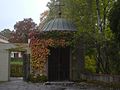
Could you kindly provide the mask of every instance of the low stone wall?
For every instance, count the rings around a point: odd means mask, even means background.
[[[116,83],[120,83],[120,75],[111,75],[97,74],[82,74],[81,77],[82,79],[87,80],[91,80],[100,81],[108,83],[115,82]]]

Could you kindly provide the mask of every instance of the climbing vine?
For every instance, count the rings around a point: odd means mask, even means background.
[[[44,33],[44,35],[42,34],[35,34],[31,39],[30,45],[31,49],[31,57],[32,61],[31,64],[32,70],[34,74],[45,75],[46,71],[46,65],[48,58],[48,57],[50,54],[49,46],[50,47],[56,47],[60,46],[61,47],[65,47],[69,45],[70,37],[68,41],[68,39],[66,39],[66,35],[69,35],[65,33],[67,32],[63,33],[58,32],[60,33],[58,33],[54,32],[56,33],[51,32],[53,33]],[[61,36],[62,34],[62,38]],[[44,37],[41,37],[42,36]],[[57,37],[54,37],[55,36]]]

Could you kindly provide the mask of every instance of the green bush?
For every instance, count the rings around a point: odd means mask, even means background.
[[[34,74],[30,74],[29,77],[29,81],[33,82],[34,83],[42,83],[47,81],[47,76],[43,75],[42,76],[38,75],[35,76]]]
[[[86,71],[90,71],[88,72],[95,73],[96,71],[96,62],[94,58],[95,57],[91,57],[87,56],[85,58],[85,67]]]
[[[11,58],[11,61],[23,61],[23,59],[21,58]]]
[[[17,64],[22,65],[24,63],[21,61],[11,61],[10,64]]]
[[[11,64],[10,71],[10,76],[13,77],[23,77],[23,65],[17,64]]]
[[[22,66],[23,62],[22,58],[11,58],[10,64],[21,64]]]

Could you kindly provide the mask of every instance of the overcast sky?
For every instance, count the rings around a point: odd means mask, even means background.
[[[0,0],[0,31],[4,29],[8,29],[7,28],[11,30],[13,30],[13,27],[15,23],[24,19],[25,18],[32,18],[34,22],[38,24],[39,22],[40,13],[41,13],[49,8],[46,7],[47,2],[51,1],[49,0]]]

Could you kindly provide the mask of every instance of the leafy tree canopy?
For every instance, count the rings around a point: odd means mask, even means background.
[[[1,31],[0,34],[4,36],[9,39],[11,36],[11,32],[13,32],[9,29],[5,29]]]
[[[14,26],[15,31],[11,34],[13,35],[10,39],[10,41],[16,43],[27,43],[28,39],[29,33],[37,28],[37,24],[34,22],[33,21],[31,18],[27,18],[23,20],[16,23]]]

